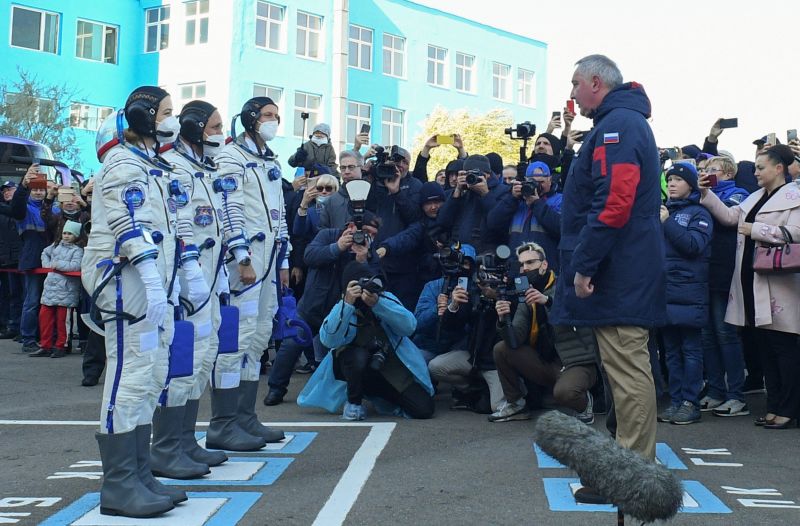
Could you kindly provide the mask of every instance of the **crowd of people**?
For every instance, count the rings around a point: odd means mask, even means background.
[[[107,365],[98,438],[106,476],[101,497],[103,513],[137,516],[159,515],[187,496],[157,482],[149,473],[176,478],[200,477],[227,459],[218,449],[249,451],[283,439],[283,432],[261,425],[254,414],[260,374],[268,374],[265,406],[283,404],[293,374],[313,373],[296,401],[361,421],[372,412],[418,418],[434,417],[436,391],[451,398],[451,408],[483,413],[494,423],[531,418],[532,409],[557,407],[592,425],[595,413],[608,412],[607,425],[620,444],[654,459],[656,420],[679,425],[700,422],[703,411],[721,417],[748,416],[747,393],[766,392],[766,412],[754,421],[765,429],[796,427],[800,413],[800,263],[790,251],[800,249],[800,141],[782,145],[773,134],[755,140],[754,160],[737,161],[718,147],[723,129],[717,121],[701,147],[658,148],[648,124],[651,103],[639,83],[625,82],[613,61],[595,54],[577,62],[570,98],[595,125],[587,133],[571,129],[576,112],[570,103],[538,134],[517,126],[534,144],[527,161],[519,164],[454,136],[450,147],[430,137],[414,160],[403,146],[371,144],[367,133],[355,136],[353,149],[335,153],[329,126],[320,123],[287,163],[297,171],[287,178],[269,147],[280,119],[279,107],[268,97],[250,98],[233,120],[227,141],[220,113],[208,102],[192,101],[177,116],[164,89],[146,86],[133,91],[122,111],[105,122],[97,137],[103,170],[63,201],[55,183],[41,188],[39,168],[34,164],[18,186],[5,182],[0,213],[1,338],[16,338],[31,357],[60,357],[69,351],[67,309],[83,314],[75,322],[84,353],[84,385],[95,385]],[[193,439],[199,399],[210,384],[212,417],[204,450]],[[442,171],[428,173],[431,149],[453,147],[453,158]],[[603,499],[586,486],[575,499],[597,503]],[[656,412],[657,395],[670,396],[664,411]]]

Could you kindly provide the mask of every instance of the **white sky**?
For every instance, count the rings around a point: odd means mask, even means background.
[[[653,106],[652,124],[659,147],[679,146],[694,143],[699,147],[717,117],[739,118],[739,128],[724,130],[719,147],[732,152],[738,161],[754,155],[753,140],[773,131],[784,144],[787,129],[800,128],[800,55],[800,0],[747,1],[739,0],[605,0],[490,0],[414,0],[420,3],[545,42],[548,46],[547,97],[549,112],[562,109],[569,94],[571,77],[576,60],[588,54],[602,53],[616,61],[626,81],[635,80],[644,85]],[[575,129],[589,129],[590,122],[578,116],[574,125]]]

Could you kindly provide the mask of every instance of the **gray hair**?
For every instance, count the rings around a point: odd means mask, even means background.
[[[359,167],[363,166],[363,157],[360,153],[353,150],[345,150],[340,153],[339,157],[340,165],[343,158],[348,157],[355,159],[356,163]]]
[[[592,76],[597,76],[610,91],[623,84],[623,77],[616,63],[604,55],[594,54],[585,57],[576,62],[576,73],[587,79],[591,79]]]

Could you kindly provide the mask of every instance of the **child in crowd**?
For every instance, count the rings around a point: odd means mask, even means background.
[[[83,250],[77,243],[81,235],[81,224],[75,221],[65,220],[58,240],[53,244],[46,247],[42,254],[42,267],[55,269],[47,275],[44,283],[39,318],[39,327],[40,333],[39,350],[29,355],[35,357],[46,357],[59,358],[65,356],[67,352],[67,309],[77,307],[80,298],[81,284],[79,277],[67,276],[59,272],[71,272],[80,271]]]
[[[701,341],[701,330],[708,324],[708,279],[713,221],[708,211],[699,204],[700,194],[698,183],[698,174],[694,166],[688,163],[677,162],[666,173],[669,198],[665,206],[661,206],[661,218],[665,243],[666,273],[667,326],[662,329],[669,377],[670,407],[657,417],[659,421],[682,425],[700,421],[700,394],[703,383],[703,349]]]
[[[324,123],[320,123],[315,126],[309,141],[305,142],[288,160],[288,164],[293,167],[305,167],[307,171],[315,169],[316,165],[329,168],[331,174],[339,175],[338,168],[336,161],[337,155],[330,141],[330,126]]]

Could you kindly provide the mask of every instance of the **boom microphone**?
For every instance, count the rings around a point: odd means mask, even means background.
[[[543,451],[576,472],[583,482],[613,503],[620,512],[644,522],[671,519],[682,505],[683,489],[677,478],[663,466],[648,461],[635,452],[621,447],[609,437],[596,431],[575,418],[556,411],[551,411],[538,418],[534,433],[535,441]]]

